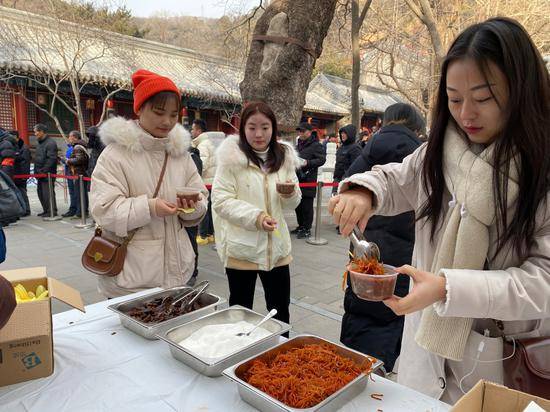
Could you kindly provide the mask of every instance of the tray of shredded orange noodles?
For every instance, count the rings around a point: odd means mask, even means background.
[[[382,366],[382,361],[313,335],[299,335],[227,369],[222,374],[237,383],[239,393],[242,399],[263,412],[295,411],[320,412],[336,411],[366,388],[370,374]]]

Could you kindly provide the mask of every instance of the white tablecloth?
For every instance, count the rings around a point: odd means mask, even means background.
[[[86,315],[74,309],[53,316],[55,369],[53,376],[0,388],[0,411],[41,411],[69,412],[90,411],[155,411],[194,411],[198,412],[215,411],[255,411],[255,409],[240,399],[236,384],[224,377],[212,378],[203,376],[173,358],[166,343],[159,341],[149,341],[122,327],[117,316],[106,308],[117,299],[86,306]],[[403,386],[377,376],[374,382],[370,381],[365,392],[343,407],[341,411],[410,411],[449,411],[449,406]],[[382,401],[373,400],[370,396],[373,392],[384,394]]]

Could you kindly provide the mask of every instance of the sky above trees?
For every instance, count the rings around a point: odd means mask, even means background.
[[[125,5],[131,10],[133,15],[139,17],[148,17],[160,12],[162,13],[166,12],[173,15],[188,15],[192,16],[218,18],[224,15],[235,13],[240,13],[248,11],[252,7],[258,4],[259,0],[161,0],[150,1],[136,0],[122,0],[121,3]]]

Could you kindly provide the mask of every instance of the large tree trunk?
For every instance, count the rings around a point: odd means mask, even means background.
[[[352,75],[351,98],[351,118],[352,123],[356,128],[358,132],[361,130],[361,109],[359,99],[359,89],[361,85],[360,77],[361,65],[359,40],[361,27],[372,2],[372,0],[367,0],[363,7],[361,13],[359,13],[359,0],[352,0],[352,28],[351,32],[352,42]]]
[[[305,102],[305,98],[315,61],[321,53],[323,43],[334,15],[337,0],[276,0],[271,2],[256,24],[253,36],[264,35],[294,38],[303,44],[307,44],[311,49],[311,54],[298,44],[290,43],[283,44],[269,41],[253,41],[247,60],[244,78],[240,85],[243,102],[258,100],[268,103],[275,112],[281,131],[288,132],[295,129],[300,119]]]

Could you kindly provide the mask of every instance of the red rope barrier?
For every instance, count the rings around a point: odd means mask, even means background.
[[[26,174],[14,175],[13,179],[44,178],[48,178],[48,175],[43,173],[41,174]],[[79,176],[71,176],[65,175],[51,174],[50,176],[55,178],[75,180],[79,179]],[[317,187],[317,182],[309,182],[305,183],[299,183],[299,188],[308,188]],[[324,187],[337,187],[339,183],[335,182],[323,182],[322,185]],[[89,177],[83,177],[84,182],[93,180]],[[212,185],[208,184],[204,186],[211,191]]]

